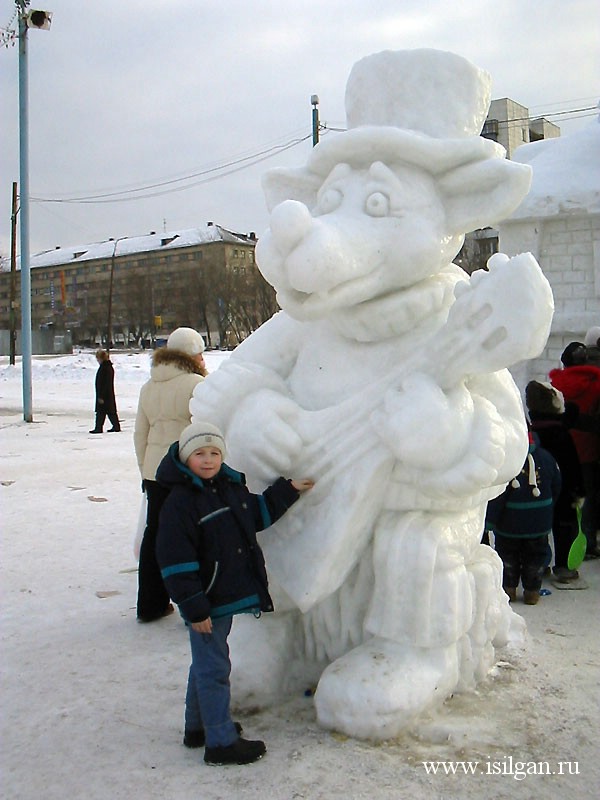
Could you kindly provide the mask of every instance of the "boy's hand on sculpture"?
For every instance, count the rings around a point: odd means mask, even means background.
[[[310,489],[314,486],[314,481],[307,478],[302,479],[290,480],[291,484],[298,492],[302,493]]]
[[[195,632],[204,634],[208,634],[212,633],[212,621],[209,616],[207,619],[197,622],[190,623],[191,627]]]

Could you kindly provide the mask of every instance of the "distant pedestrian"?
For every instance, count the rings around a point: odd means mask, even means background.
[[[114,370],[107,351],[100,349],[95,354],[99,365],[95,379],[95,427],[88,433],[95,434],[102,434],[104,423],[107,416],[112,426],[107,432],[121,432],[117,411],[114,384]]]
[[[150,379],[141,387],[134,431],[134,446],[147,502],[146,524],[140,548],[138,578],[137,617],[139,622],[152,622],[173,611],[156,559],[155,551],[159,514],[168,491],[156,482],[156,470],[171,444],[191,421],[189,403],[195,388],[208,375],[203,356],[205,345],[201,334],[189,327],[180,327],[171,333],[166,344],[153,352]]]

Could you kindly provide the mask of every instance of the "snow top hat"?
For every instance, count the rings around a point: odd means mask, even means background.
[[[455,53],[428,49],[385,51],[365,57],[354,65],[348,79],[345,97],[348,130],[339,134],[329,134],[314,147],[308,159],[306,169],[273,169],[265,175],[264,186],[269,210],[285,199],[297,199],[311,206],[310,199],[322,181],[337,163],[346,163],[356,167],[367,166],[378,160],[388,164],[403,162],[424,168],[434,175],[439,175],[455,167],[487,159],[505,159],[504,147],[479,135],[488,111],[491,93],[491,76]]]
[[[215,426],[206,422],[196,422],[187,426],[182,432],[179,439],[179,457],[181,462],[185,463],[193,452],[198,449],[204,447],[215,447],[220,450],[223,460],[225,457],[226,449],[224,437],[220,430]]]

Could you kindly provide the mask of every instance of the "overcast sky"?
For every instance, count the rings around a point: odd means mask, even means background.
[[[203,225],[209,220],[235,231],[261,233],[269,223],[259,180],[268,167],[303,164],[311,147],[311,94],[319,95],[321,122],[333,128],[346,126],[343,101],[347,75],[356,60],[379,50],[427,47],[456,51],[492,74],[492,97],[509,97],[528,107],[532,116],[545,115],[562,127],[563,135],[594,123],[594,113],[574,111],[595,106],[600,96],[599,41],[600,4],[594,0],[328,0],[50,0],[33,0],[32,7],[53,12],[51,31],[28,32],[29,83],[30,239],[31,254],[50,248]],[[11,182],[19,180],[18,102],[18,48],[0,47],[0,177],[0,256],[10,254]],[[0,0],[0,28],[15,28],[13,0]],[[89,197],[111,202],[39,202]],[[115,197],[96,197],[121,192]]]

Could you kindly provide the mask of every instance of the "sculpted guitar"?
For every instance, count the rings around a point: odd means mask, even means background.
[[[306,441],[314,441],[302,451],[293,469],[294,474],[310,475],[316,482],[315,488],[277,524],[263,545],[271,574],[303,612],[331,594],[341,584],[360,556],[370,536],[395,459],[391,451],[374,433],[357,436],[356,431],[369,426],[372,413],[381,406],[385,394],[389,389],[400,388],[405,377],[416,372],[427,373],[444,390],[449,390],[472,375],[493,372],[540,353],[548,337],[553,307],[551,290],[536,261],[529,253],[510,259],[504,256],[492,257],[488,271],[475,272],[469,281],[459,282],[455,289],[456,300],[450,309],[445,325],[436,332],[436,336],[363,391],[326,410],[301,412],[300,429]]]

